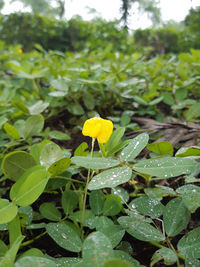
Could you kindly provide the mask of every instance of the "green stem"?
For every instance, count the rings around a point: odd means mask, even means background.
[[[44,232],[30,240],[27,241],[21,244],[21,248],[22,247],[26,246],[32,243],[40,238],[46,234],[47,232],[46,231]]]
[[[149,242],[149,243],[159,248],[166,248],[166,247],[155,241],[153,241]],[[185,261],[185,257],[184,257],[180,254],[175,251],[174,246],[172,250],[175,252],[179,259],[183,260],[184,261]],[[170,247],[172,248],[171,245]]]
[[[99,147],[103,158],[104,157],[105,159],[106,155],[105,148],[104,144],[98,143],[99,145]]]
[[[83,242],[84,238],[84,232],[83,228],[85,216],[86,203],[87,197],[88,185],[90,180],[92,176],[91,173],[91,169],[89,169],[88,172],[85,188],[84,192],[83,203],[82,215],[81,222],[81,238]],[[92,159],[93,154],[95,139],[96,138],[92,138],[92,144],[91,152],[90,154]]]

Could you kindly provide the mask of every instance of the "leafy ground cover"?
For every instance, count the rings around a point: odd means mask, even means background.
[[[84,267],[97,266],[172,266],[191,266],[195,267],[200,265],[199,233],[200,229],[198,212],[200,205],[199,175],[200,167],[199,163],[200,149],[199,142],[200,88],[200,50],[195,50],[177,55],[165,55],[149,59],[138,53],[128,55],[112,52],[112,47],[92,52],[85,51],[78,53],[51,51],[47,52],[36,44],[36,50],[24,54],[20,46],[7,48],[2,42],[0,48],[0,88],[0,150],[1,156],[0,201],[0,267],[23,266],[80,266]],[[102,144],[82,135],[81,130],[86,119],[99,115],[113,122],[114,130],[108,141]],[[185,140],[193,142],[184,146]],[[168,130],[168,136],[163,129]],[[187,135],[187,139],[182,138]]]

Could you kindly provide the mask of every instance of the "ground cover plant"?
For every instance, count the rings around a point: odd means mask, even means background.
[[[0,88],[0,142],[1,164],[0,195],[0,267],[37,266],[132,266],[200,266],[199,233],[200,229],[198,213],[200,205],[199,173],[200,169],[199,159],[200,153],[198,126],[200,113],[199,94],[199,84],[200,70],[199,65],[200,51],[194,49],[187,53],[159,56],[149,59],[139,53],[125,54],[112,52],[112,46],[92,52],[84,51],[78,53],[54,51],[47,52],[39,45],[31,52],[25,54],[20,46],[7,48],[2,41],[0,48]],[[185,147],[181,142],[175,145],[168,141],[158,141],[160,137],[147,129],[144,133],[133,118],[142,116],[155,119],[161,123],[168,118],[168,123],[176,119],[179,123],[186,122],[197,129],[194,145]]]

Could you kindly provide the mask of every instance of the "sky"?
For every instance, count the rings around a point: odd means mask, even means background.
[[[120,12],[119,12],[121,4],[121,0],[66,0],[66,18],[69,19],[75,15],[80,15],[85,20],[89,20],[93,18],[97,14],[107,20],[120,19]],[[200,6],[200,0],[160,0],[160,5],[162,17],[163,21],[173,20],[178,21],[182,21],[188,13],[190,8],[193,7]],[[130,17],[129,22],[129,28],[132,29],[151,27],[151,23],[145,14],[143,15],[134,14],[134,15]],[[16,11],[23,11],[23,5],[19,2],[15,2],[9,5],[9,0],[5,0],[6,3],[2,13],[7,14]],[[94,9],[97,11],[96,14],[90,12],[92,7]]]

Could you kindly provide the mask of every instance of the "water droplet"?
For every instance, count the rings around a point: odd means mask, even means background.
[[[64,233],[62,233],[61,236],[65,239],[67,239],[67,235]]]

